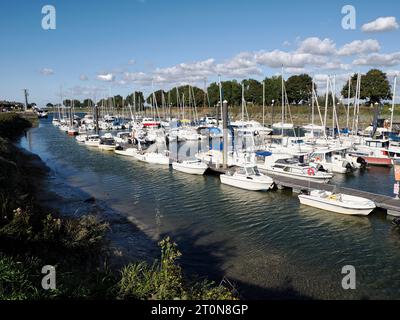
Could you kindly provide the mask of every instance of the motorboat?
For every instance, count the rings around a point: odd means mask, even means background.
[[[134,158],[142,162],[150,163],[151,164],[164,165],[169,166],[170,164],[170,160],[168,152],[165,152],[165,154],[156,152],[148,152],[146,153],[140,152],[135,155],[134,154]]]
[[[208,168],[208,166],[200,161],[201,160],[186,160],[188,161],[175,162],[171,163],[174,170],[185,173],[195,175],[203,175],[206,171]]]
[[[250,165],[248,166],[240,167],[233,173],[229,172],[220,176],[221,183],[234,187],[252,191],[267,191],[273,188],[274,184],[273,179],[261,173],[256,166]]]
[[[360,157],[364,158],[367,163],[372,166],[376,166],[393,167],[393,160],[390,156],[388,148],[389,148],[389,140],[371,139],[366,139],[363,146],[357,146],[352,150],[348,153],[354,157]]]
[[[67,134],[70,136],[76,136],[80,133],[79,132],[75,127],[69,127],[67,131]]]
[[[254,153],[241,150],[241,151],[228,151],[227,166],[238,166],[242,167],[248,164],[255,164],[255,157]],[[223,152],[219,150],[209,150],[205,152],[200,152],[195,155],[196,159],[200,160],[205,163],[218,167],[223,164]]]
[[[311,191],[309,195],[298,195],[301,204],[314,207],[319,209],[337,213],[349,215],[353,215],[368,216],[376,207],[375,203],[371,200],[359,197],[343,194],[336,194],[331,192],[319,190]]]
[[[81,134],[77,136],[75,137],[77,138],[75,138],[78,143],[83,143],[81,144],[85,143],[88,137],[88,135],[86,134]]]
[[[299,162],[299,160],[295,158],[281,155],[277,157],[273,157],[271,153],[268,156],[267,152],[264,156],[265,159],[263,163],[258,164],[260,171],[266,174],[270,174],[278,176],[286,177],[294,179],[302,180],[319,183],[327,183],[333,178],[333,174],[321,171],[319,171],[319,167],[313,167],[308,164]]]
[[[353,171],[357,168],[354,165],[345,158],[344,158],[340,152],[336,152],[336,150],[326,149],[328,150],[317,150],[313,152],[310,156],[310,160],[312,163],[320,165],[322,169],[328,171],[326,172],[345,174]]]
[[[100,143],[100,139],[99,135],[95,134],[96,135],[88,135],[87,140],[86,138],[85,145],[87,146],[98,147]]]
[[[136,148],[132,148],[122,149],[121,147],[117,147],[114,151],[115,153],[119,155],[131,157],[135,157],[139,152]]]
[[[110,134],[105,134],[104,136],[100,138],[100,142],[98,146],[100,150],[109,151],[113,151],[117,148],[114,137]]]

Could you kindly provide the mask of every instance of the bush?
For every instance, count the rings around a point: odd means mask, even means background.
[[[117,286],[117,298],[122,299],[159,300],[194,300],[198,299],[227,300],[235,299],[232,293],[222,286],[217,286],[212,282],[205,281],[200,283],[188,284],[183,277],[181,269],[176,260],[181,256],[176,244],[171,241],[169,237],[159,243],[161,250],[161,261],[156,261],[151,267],[143,262],[129,265],[122,270],[121,275],[121,279]]]
[[[31,123],[27,120],[15,113],[0,113],[0,136],[3,137],[11,139],[16,137],[20,135],[23,131],[31,127]]]

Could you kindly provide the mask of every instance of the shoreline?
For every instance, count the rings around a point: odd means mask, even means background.
[[[176,299],[195,300],[199,299],[236,300],[235,294],[227,288],[208,280],[196,282],[194,275],[186,274],[179,265],[178,259],[181,255],[176,244],[168,236],[158,243],[145,235],[140,228],[131,221],[107,206],[106,202],[98,201],[84,191],[69,185],[60,178],[55,185],[61,192],[54,192],[49,179],[58,179],[49,166],[36,154],[32,153],[18,144],[18,137],[33,125],[20,116],[8,114],[0,118],[0,133],[8,132],[8,128],[13,128],[13,139],[0,137],[0,194],[2,201],[0,223],[0,265],[4,274],[0,274],[0,299],[7,300],[99,299],[122,300],[171,300]],[[57,271],[57,285],[51,290],[43,290],[40,271],[44,265],[51,266]]]

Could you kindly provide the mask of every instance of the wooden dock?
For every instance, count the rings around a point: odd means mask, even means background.
[[[308,192],[314,190],[323,190],[331,192],[342,193],[365,198],[370,200],[374,202],[378,208],[386,210],[393,215],[400,216],[400,201],[388,196],[372,193],[344,187],[339,186],[332,184],[317,183],[285,177],[280,176],[271,174],[268,174],[274,181],[278,188],[291,188],[295,193]]]

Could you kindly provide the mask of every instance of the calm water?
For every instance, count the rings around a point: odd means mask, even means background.
[[[301,206],[297,198],[289,191],[261,193],[244,191],[222,185],[216,176],[197,177],[183,174],[164,168],[144,164],[109,153],[79,145],[72,139],[51,125],[51,120],[45,120],[21,142],[22,146],[39,155],[51,168],[54,176],[106,203],[109,207],[136,222],[147,236],[154,241],[167,234],[177,242],[183,254],[182,262],[187,271],[209,276],[219,282],[224,275],[239,287],[240,292],[247,298],[306,297],[327,299],[400,298],[400,231],[393,227],[390,220],[380,211],[367,218],[349,217]],[[365,173],[347,177],[341,176],[335,177],[336,183],[390,195],[393,188],[393,172],[388,169],[374,168]],[[349,292],[341,288],[341,268],[346,265],[354,265],[357,270],[357,290]],[[49,178],[48,189],[64,188]]]

